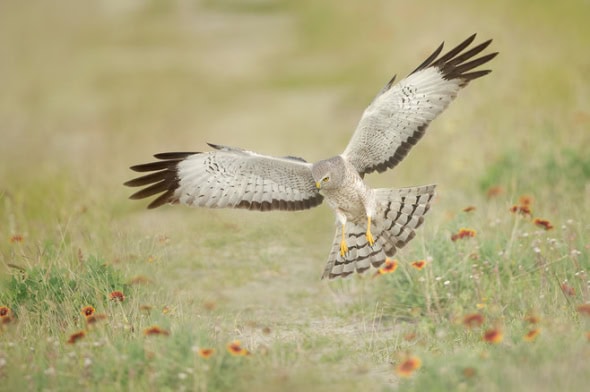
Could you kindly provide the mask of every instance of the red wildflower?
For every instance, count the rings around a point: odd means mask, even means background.
[[[95,308],[91,306],[86,306],[81,310],[81,314],[87,317],[93,316],[95,312]]]
[[[422,364],[421,360],[417,357],[411,356],[395,367],[395,371],[398,376],[406,378],[410,377],[414,372],[420,368]]]
[[[554,227],[549,220],[539,218],[535,218],[533,222],[536,225],[545,229],[546,230],[550,230],[554,228]]]
[[[125,296],[123,293],[123,292],[116,290],[118,291],[114,291],[109,294],[109,299],[113,301],[118,301],[122,302],[125,300]]]
[[[460,228],[459,231],[451,236],[451,239],[453,242],[458,240],[459,239],[474,237],[476,236],[476,231],[472,229],[466,228]]]
[[[11,312],[10,308],[9,308],[5,306],[0,306],[0,318],[2,318],[10,316]]]
[[[376,271],[375,276],[380,275],[392,273],[397,269],[398,265],[398,261],[394,260],[386,259],[386,260],[383,266]]]
[[[24,239],[23,235],[19,234],[15,234],[11,236],[9,240],[11,244],[12,243],[21,243],[25,240]]]
[[[210,358],[215,352],[215,349],[209,348],[199,348],[197,352],[198,355],[203,358],[206,359]]]
[[[6,306],[0,306],[0,323],[3,324],[7,324],[12,321],[12,313],[11,309]]]
[[[418,260],[420,261],[415,261],[411,263],[412,266],[417,269],[420,270],[424,268],[426,264],[426,261],[424,260]]]
[[[158,335],[162,335],[167,336],[169,335],[169,331],[163,329],[157,326],[152,326],[147,328],[143,331],[143,332],[145,336]]]
[[[514,213],[518,213],[522,215],[528,215],[530,216],[532,212],[531,211],[530,207],[527,205],[514,205],[510,208],[510,212]]]
[[[471,212],[477,209],[476,208],[475,206],[468,206],[463,209],[464,212]]]
[[[531,342],[535,340],[540,333],[540,329],[536,328],[531,330],[524,335],[523,339],[528,342]]]
[[[74,344],[79,340],[85,337],[86,336],[86,332],[82,330],[70,335],[70,336],[67,342],[69,344]]]
[[[503,334],[501,330],[497,328],[496,328],[485,331],[483,335],[483,340],[489,343],[496,344],[500,343],[503,339]]]
[[[227,344],[227,349],[230,354],[236,356],[245,356],[250,354],[249,351],[241,346],[241,342],[239,340],[235,340],[232,342]]]

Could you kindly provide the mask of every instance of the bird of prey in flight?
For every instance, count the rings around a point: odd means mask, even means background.
[[[132,171],[150,173],[126,182],[127,186],[144,188],[133,194],[130,199],[140,199],[158,195],[147,208],[155,208],[167,203],[210,208],[239,208],[262,211],[283,210],[291,211],[308,209],[321,204],[324,199],[335,212],[338,225],[322,278],[345,277],[355,272],[362,273],[373,267],[377,268],[415,236],[415,229],[421,225],[434,195],[435,185],[392,189],[371,189],[362,178],[373,171],[382,172],[397,165],[424,134],[431,121],[440,114],[468,83],[492,71],[478,68],[494,58],[498,53],[481,54],[492,41],[486,41],[474,46],[475,34],[441,56],[444,42],[408,76],[394,84],[395,76],[382,88],[364,112],[348,145],[341,154],[312,164],[296,157],[273,157],[237,148],[211,144],[212,152],[170,152],[155,154],[159,161],[131,166]]]

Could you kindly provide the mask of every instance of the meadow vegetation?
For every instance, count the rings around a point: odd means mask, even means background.
[[[467,2],[305,1],[252,0],[52,2],[9,0],[0,5],[0,297],[0,390],[78,390],[311,391],[410,390],[545,391],[585,389],[590,367],[590,51],[589,3],[582,1]],[[405,76],[444,39],[451,46],[475,31],[481,40],[492,38],[500,56],[489,65],[494,72],[469,86],[430,128],[424,138],[394,171],[366,179],[374,187],[394,187],[438,183],[438,196],[416,238],[397,255],[389,270],[334,282],[319,281],[332,238],[334,218],[326,206],[298,213],[193,210],[176,206],[147,211],[144,203],[126,200],[131,191],[121,185],[133,175],[127,168],[163,151],[207,149],[205,141],[236,146],[274,155],[297,155],[312,161],[342,152],[367,102],[394,73]]]

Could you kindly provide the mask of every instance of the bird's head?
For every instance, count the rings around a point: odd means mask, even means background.
[[[317,189],[324,190],[336,189],[341,185],[345,169],[343,159],[339,156],[338,156],[315,163],[312,167],[312,173]]]

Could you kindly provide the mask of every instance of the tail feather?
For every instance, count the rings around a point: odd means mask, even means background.
[[[397,189],[375,189],[377,208],[375,216],[372,220],[373,224],[372,231],[375,242],[371,247],[365,237],[366,225],[348,221],[344,227],[346,240],[349,250],[343,257],[340,253],[340,242],[342,234],[342,227],[338,226],[322,278],[346,277],[355,272],[362,273],[372,268],[379,268],[387,259],[395,254],[398,248],[402,247],[414,238],[416,229],[423,223],[424,219],[423,215],[429,211],[431,201],[434,196],[435,185]]]

